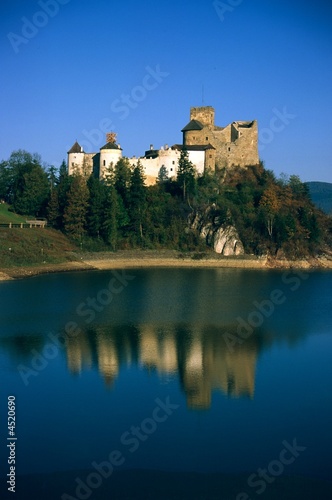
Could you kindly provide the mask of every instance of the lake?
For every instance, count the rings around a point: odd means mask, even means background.
[[[29,499],[203,499],[246,500],[259,498],[284,500],[332,498],[331,468],[332,460],[332,273],[322,271],[255,271],[236,269],[181,269],[171,268],[53,274],[0,283],[1,324],[0,330],[1,402],[1,498]],[[10,437],[7,430],[8,396],[15,405],[16,428]],[[15,484],[15,496],[8,490],[10,478]],[[15,471],[8,464],[9,458],[15,459]]]

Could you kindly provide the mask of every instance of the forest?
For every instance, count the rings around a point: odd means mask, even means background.
[[[10,205],[13,212],[26,216],[46,217],[49,225],[70,237],[75,244],[89,251],[108,250],[112,251],[135,248],[154,249],[168,248],[183,251],[208,251],[207,243],[190,224],[196,214],[202,214],[221,225],[233,225],[238,232],[247,254],[282,256],[296,258],[323,253],[332,246],[332,220],[312,203],[308,187],[295,175],[277,177],[262,164],[244,169],[235,167],[227,171],[219,171],[198,176],[186,150],[182,151],[179,161],[177,177],[170,179],[165,169],[160,170],[155,185],[146,187],[143,168],[139,161],[132,166],[127,158],[121,158],[116,165],[110,166],[104,179],[100,180],[92,175],[84,176],[78,172],[69,177],[64,160],[58,171],[52,166],[45,166],[39,155],[17,149],[8,159],[0,162],[0,199]]]

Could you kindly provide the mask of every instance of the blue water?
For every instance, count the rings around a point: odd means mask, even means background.
[[[268,487],[265,498],[282,498],[270,496],[288,478],[317,481],[330,499],[325,482],[331,479],[332,447],[332,365],[331,361],[332,347],[332,274],[328,272],[258,271],[221,269],[157,269],[120,272],[90,272],[46,275],[24,280],[0,283],[1,324],[0,328],[1,420],[5,432],[6,403],[8,395],[15,395],[17,416],[17,474],[43,477],[44,498],[50,498],[49,474],[60,473],[57,483],[59,490],[74,495],[77,471],[94,471],[92,464],[108,461],[112,451],[118,459],[113,471],[131,471],[177,473],[180,479],[191,472],[221,475],[225,478],[242,477],[246,488],[234,486],[234,492],[247,492],[249,498],[259,498],[258,489],[248,485],[247,478],[278,459],[287,442],[291,446],[295,441],[301,450]],[[236,498],[236,494],[206,493],[196,497],[192,491],[187,498]],[[0,457],[6,474],[7,449],[2,438]],[[98,487],[90,498],[112,498]],[[176,484],[167,498],[185,498],[181,492],[176,497]],[[120,498],[137,498],[121,489]],[[306,498],[305,490],[288,498]],[[143,499],[149,497],[140,488]]]

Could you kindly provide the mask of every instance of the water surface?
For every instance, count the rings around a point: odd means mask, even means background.
[[[1,324],[0,329],[1,415],[5,420],[7,395],[15,394],[17,411],[17,498],[61,498],[66,493],[75,499],[84,493],[92,498],[215,498],[226,499],[273,498],[331,498],[332,422],[331,386],[332,314],[331,272],[290,272],[219,269],[154,269],[120,272],[90,272],[47,275],[24,280],[0,283]],[[109,463],[113,453],[114,462],[108,478],[89,477],[103,461]],[[1,462],[6,464],[7,449],[2,439]],[[259,476],[259,469],[267,469],[270,481]],[[91,486],[76,492],[78,480]],[[287,456],[288,464],[280,463],[280,456]],[[1,486],[6,496],[6,487],[3,480]]]

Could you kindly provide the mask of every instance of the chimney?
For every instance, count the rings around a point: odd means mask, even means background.
[[[153,144],[150,144],[150,150],[153,150],[154,148]]]

